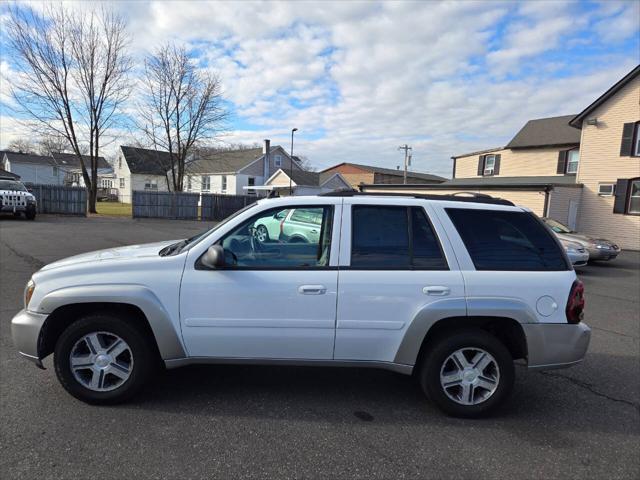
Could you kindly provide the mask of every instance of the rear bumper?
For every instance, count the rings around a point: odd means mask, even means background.
[[[39,358],[38,345],[41,329],[47,317],[47,315],[30,312],[26,310],[22,310],[14,316],[11,322],[11,328],[13,343],[21,355],[35,363],[41,367],[42,365]]]
[[[577,324],[521,324],[527,339],[528,360],[528,367],[532,369],[544,369],[565,368],[580,362],[584,359],[590,342],[591,330],[585,323]]]

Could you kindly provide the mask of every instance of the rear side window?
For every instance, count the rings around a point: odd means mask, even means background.
[[[418,269],[447,270],[448,268],[437,238],[422,208],[416,207],[372,206],[354,206],[352,210],[352,244],[351,267],[366,269]]]
[[[472,259],[476,270],[509,271],[559,271],[570,269],[557,242],[550,233],[532,213],[525,212],[468,209],[445,209],[461,237]]]

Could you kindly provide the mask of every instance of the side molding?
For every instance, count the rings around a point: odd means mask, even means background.
[[[153,332],[158,348],[163,359],[184,358],[186,353],[170,316],[154,293],[144,286],[133,284],[121,284],[117,285],[98,285],[76,286],[56,290],[46,295],[40,303],[39,313],[50,313],[60,307],[73,304],[86,303],[107,303],[128,304],[138,307],[145,315]]]

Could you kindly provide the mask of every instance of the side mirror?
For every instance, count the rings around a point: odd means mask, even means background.
[[[223,246],[217,245],[210,246],[201,259],[202,264],[207,267],[213,269],[221,267],[225,265],[225,258]]]

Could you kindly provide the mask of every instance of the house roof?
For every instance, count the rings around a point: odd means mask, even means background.
[[[0,168],[0,179],[20,180],[20,176],[14,173],[5,170]]]
[[[495,152],[498,151],[502,150],[506,147],[494,147],[496,148],[491,148],[472,152],[453,156],[450,158],[455,159],[470,156],[478,155]]]
[[[580,132],[571,127],[569,123],[576,115],[566,115],[564,116],[554,117],[530,120],[522,128],[504,148],[510,149],[570,145],[576,145],[580,143]]]
[[[526,176],[512,177],[490,176],[492,177],[470,178],[459,178],[453,179],[437,184],[409,184],[363,185],[363,187],[393,189],[415,189],[419,188],[424,189],[459,189],[532,189],[541,190],[550,187],[558,186],[582,188],[582,184],[576,182],[575,176]]]
[[[123,155],[132,174],[143,174],[160,175],[164,176],[171,167],[170,156],[169,152],[157,150],[142,148],[127,146],[120,146]]]
[[[321,172],[326,172],[333,169],[345,165],[356,167],[374,173],[398,176],[403,177],[403,170],[391,169],[382,167],[346,162],[342,162],[342,163],[335,165],[324,170]],[[407,178],[416,178],[424,180],[441,181],[447,180],[445,178],[436,175],[412,171],[407,171]]]
[[[263,156],[263,152],[262,148],[247,149],[226,151],[216,151],[203,153],[200,157],[190,162],[187,168],[188,173],[199,174],[203,173],[216,174],[233,174],[238,172]],[[282,150],[281,146],[271,146],[270,153],[278,150]]]
[[[13,163],[33,164],[40,165],[49,165],[54,166],[56,161],[50,156],[45,156],[33,154],[16,152],[10,151],[5,151],[4,153],[9,161]]]
[[[614,95],[631,81],[640,75],[640,65],[637,66],[588,106],[580,113],[572,118],[569,123],[573,128],[581,129],[582,123],[586,118],[589,115],[597,108]]]
[[[337,172],[315,172],[298,170],[291,172],[285,172],[283,171],[286,175],[292,178],[296,185],[301,186],[320,186],[337,174]]]
[[[70,153],[55,153],[51,155],[58,166],[74,168],[81,168],[80,160],[76,154]],[[111,165],[106,161],[104,157],[100,156],[97,159],[97,167],[100,169],[110,169]],[[81,156],[85,162],[85,165],[87,168],[90,164],[90,157],[86,155]]]

